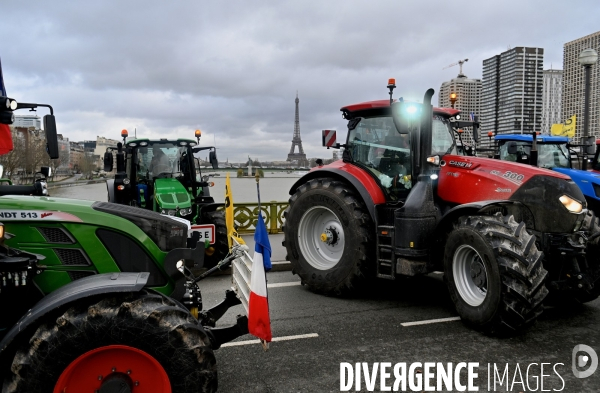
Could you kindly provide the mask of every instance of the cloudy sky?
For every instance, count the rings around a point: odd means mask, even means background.
[[[329,158],[332,152],[321,148],[321,129],[337,129],[342,139],[347,135],[339,107],[362,101],[387,98],[387,79],[394,76],[398,87],[394,95],[420,101],[427,88],[439,89],[441,83],[457,76],[460,67],[443,68],[468,57],[462,71],[470,78],[481,78],[482,61],[515,46],[544,47],[544,68],[562,69],[563,44],[600,30],[600,10],[597,0],[507,0],[496,2],[476,0],[430,1],[395,0],[347,1],[320,0],[284,1],[127,1],[32,1],[0,2],[0,57],[9,96],[24,102],[48,103],[54,107],[59,133],[75,141],[95,139],[97,135],[118,139],[122,128],[143,137],[192,137],[195,128],[203,131],[202,145],[218,145],[220,161],[243,161],[249,156],[261,160],[285,160],[290,149],[294,126],[294,100],[297,91],[300,99],[300,129],[304,148],[307,156]]]

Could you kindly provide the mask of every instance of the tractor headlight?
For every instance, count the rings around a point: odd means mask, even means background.
[[[180,210],[180,215],[182,216],[186,216],[192,214],[192,208],[190,207],[188,208],[184,208]]]
[[[167,214],[170,216],[175,216],[177,215],[177,211],[173,209],[171,209],[167,211]]]
[[[572,213],[579,213],[582,211],[583,207],[581,203],[573,199],[566,195],[564,195],[559,198],[560,202],[564,205],[567,210]]]

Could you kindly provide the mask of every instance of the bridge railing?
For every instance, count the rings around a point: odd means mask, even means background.
[[[258,215],[258,203],[234,203],[234,224],[237,228],[237,232],[240,234],[245,234],[252,233],[255,231]],[[261,211],[264,218],[267,229],[270,234],[282,233],[282,226],[285,220],[283,214],[285,210],[288,206],[288,202],[274,201],[268,202],[261,202]]]

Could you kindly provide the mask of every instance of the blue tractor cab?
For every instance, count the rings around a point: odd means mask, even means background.
[[[569,141],[567,137],[559,136],[537,135],[535,139],[536,149],[533,149],[534,141],[532,134],[502,134],[494,137],[497,144],[499,159],[532,165],[539,167],[551,169],[569,176],[579,187],[585,196],[589,209],[593,210],[596,216],[600,216],[600,172],[586,171],[572,168],[571,155],[568,146]]]

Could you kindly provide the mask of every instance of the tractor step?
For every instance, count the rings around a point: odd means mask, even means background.
[[[377,267],[376,274],[378,278],[383,278],[393,280],[395,279],[396,271],[396,265],[394,260],[395,256],[394,251],[394,227],[382,225],[377,227]]]

